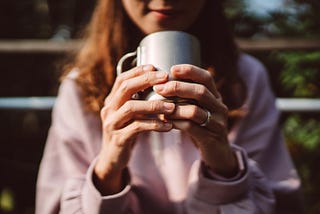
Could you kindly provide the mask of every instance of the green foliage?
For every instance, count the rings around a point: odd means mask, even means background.
[[[319,25],[320,15],[319,13],[320,7],[318,0],[306,0],[302,1],[296,0],[291,2],[292,6],[290,10],[281,10],[275,11],[270,14],[272,18],[271,19],[278,31],[277,35],[289,37],[299,37],[310,38],[314,37],[317,38],[320,33]]]
[[[318,169],[320,162],[320,120],[319,113],[315,113],[313,114],[292,114],[288,116],[283,125],[284,133],[292,156],[301,177],[306,206],[305,212],[311,214],[316,213],[320,213],[320,172]],[[282,71],[280,73],[280,82],[289,97],[297,97],[320,98],[320,51],[315,51],[313,52],[291,52],[277,53],[274,55],[283,65]]]
[[[290,0],[285,2],[292,4],[290,7],[282,8],[271,12],[267,18],[258,17],[254,14],[247,13],[244,2],[246,0],[241,0],[237,1],[227,0],[226,6],[231,8],[226,8],[226,13],[230,20],[235,34],[238,37],[254,38],[259,37],[286,37],[309,38],[319,38],[320,34],[320,0]],[[319,169],[320,161],[320,112],[308,114],[300,114],[292,113],[284,115],[283,129],[288,147],[302,181],[302,190],[304,194],[305,204],[305,213],[312,214],[316,214],[320,213],[320,173]],[[272,69],[276,68],[276,71],[270,69],[271,79],[276,82],[280,86],[274,87],[276,94],[287,97],[312,98],[320,98],[320,51],[298,51],[278,52],[272,52],[268,58],[263,60],[267,67]]]
[[[320,213],[320,173],[319,169],[320,161],[320,121],[319,115],[314,118],[310,114],[307,119],[305,115],[294,114],[287,119],[284,125],[284,129],[288,146],[302,181],[302,190],[304,194],[305,206],[305,213],[312,214],[316,214]]]
[[[246,5],[244,0],[232,1],[234,0],[229,0],[225,1],[225,13],[230,23],[234,33],[236,37],[247,37],[245,38],[251,37],[262,32],[263,30],[263,26],[269,21],[269,17],[263,17],[257,16],[248,12],[246,9]]]
[[[13,211],[14,209],[14,198],[13,193],[10,189],[6,188],[0,192],[0,214],[1,213],[2,213],[1,211],[8,212]]]
[[[306,203],[306,213],[320,213],[320,207],[319,195],[320,191],[320,173],[318,169],[320,162],[320,121],[319,114],[292,114],[288,116],[283,125],[286,140],[302,180],[302,185]],[[281,84],[288,94],[288,96],[295,97],[320,98],[320,51],[315,51],[313,52],[293,52],[277,53],[276,58],[283,63],[283,68],[279,76]]]
[[[314,52],[294,52],[276,53],[276,58],[282,62],[284,66],[282,71],[280,75],[280,80],[285,90],[289,91],[291,96],[296,97],[307,97],[309,98],[320,97],[320,51]]]
[[[306,7],[306,10],[302,13],[300,13],[297,19],[298,20],[297,24],[300,23],[300,28],[299,35],[304,36],[311,36],[318,37],[320,34],[320,27],[319,29],[320,23],[320,12],[319,14],[320,8],[320,4],[319,0],[295,0],[296,4],[297,2],[297,7],[302,6]]]
[[[320,147],[320,124],[319,120],[312,118],[311,118],[307,120],[300,115],[296,114],[295,114],[291,116],[285,121],[284,128],[284,132],[286,136],[288,142],[299,145],[299,146],[304,148],[306,150],[311,151],[315,150]]]
[[[233,29],[236,36],[241,37],[246,37],[250,38],[255,37],[273,37],[277,36],[286,37],[293,37],[316,38],[320,35],[320,2],[317,0],[290,0],[288,1],[282,0],[283,3],[286,2],[285,6],[272,10],[274,11],[268,11],[267,15],[262,16],[248,11],[246,7],[245,0],[234,1],[232,0],[226,0],[225,4],[226,6],[226,13],[231,23]]]

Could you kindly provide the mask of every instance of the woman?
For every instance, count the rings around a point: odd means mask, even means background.
[[[227,28],[221,1],[201,0],[148,0],[99,0],[91,22],[89,26],[85,44],[79,52],[74,60],[66,69],[53,112],[53,119],[40,169],[37,188],[37,213],[243,213],[292,213],[297,210],[299,179],[283,142],[277,123],[278,115],[265,70],[262,65],[250,56],[239,53]],[[198,37],[201,43],[203,68],[190,65],[176,65],[171,68],[172,75],[181,81],[168,81],[167,73],[158,71],[151,65],[144,65],[132,68],[116,77],[115,67],[119,59],[126,53],[136,49],[140,40],[147,34],[164,30],[176,30],[189,32]],[[132,100],[131,95],[151,87],[161,96],[176,96],[197,101],[187,104],[167,103],[163,101]],[[150,119],[149,114],[163,114],[162,119]]]

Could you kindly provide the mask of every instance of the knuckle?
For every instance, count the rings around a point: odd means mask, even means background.
[[[136,123],[134,123],[132,129],[133,133],[138,133],[140,130],[140,128],[138,124]]]
[[[120,86],[119,89],[122,93],[124,93],[128,91],[129,89],[129,85],[128,81],[123,81]]]
[[[108,113],[107,109],[104,107],[103,107],[100,112],[100,118],[102,119],[106,117]]]
[[[133,122],[135,123],[132,123],[131,128],[131,132],[132,134],[140,132],[140,128],[141,129],[138,123],[137,122]]]
[[[213,119],[214,117],[214,126],[217,131],[222,133],[228,129],[228,116],[225,114],[220,113],[218,114],[214,114]]]
[[[228,108],[225,104],[221,103],[221,111],[223,115],[227,115],[229,113],[229,109]]]
[[[123,82],[124,82],[126,78],[125,79],[126,74],[124,73],[122,73],[116,77],[115,84],[119,84],[119,85]]]
[[[153,101],[155,102],[150,102],[149,107],[149,109],[151,112],[156,111],[158,110],[159,102]]]
[[[125,115],[129,115],[133,113],[134,111],[134,106],[132,102],[128,101],[123,105],[123,111]]]
[[[143,80],[142,81],[146,83],[149,83],[152,79],[152,75],[149,71],[147,74],[146,72],[143,76]]]
[[[141,66],[137,66],[129,70],[133,76],[139,75],[143,73],[143,65],[139,65]],[[127,73],[128,75],[128,72],[124,72],[125,75]]]
[[[201,97],[205,95],[207,91],[207,89],[204,85],[198,84],[200,85],[196,85],[195,89],[196,93],[199,97]]]
[[[217,133],[224,133],[227,128],[227,126],[225,122],[220,121],[216,121],[215,129]]]
[[[180,84],[176,81],[172,81],[171,84],[172,91],[175,92],[173,93],[179,92],[180,88]]]
[[[111,130],[115,130],[115,124],[110,121],[112,120],[103,120],[102,123],[102,129],[107,132]]]
[[[109,123],[105,122],[102,124],[102,129],[105,131],[110,130],[110,126],[111,127]]]
[[[111,111],[109,106],[108,105],[110,104],[105,104],[104,106],[100,111],[100,117],[103,121],[106,117],[107,119],[108,114],[109,116]]]
[[[126,144],[128,136],[124,136],[120,131],[116,131],[115,133],[114,131],[114,139],[116,139],[115,141],[115,145],[121,148],[126,146]]]

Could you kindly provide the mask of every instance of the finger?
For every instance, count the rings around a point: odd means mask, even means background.
[[[224,115],[216,113],[210,113],[208,110],[206,116],[206,118],[203,122],[199,124],[199,126],[207,129],[217,133],[227,133],[228,131],[228,119],[226,115]]]
[[[207,110],[194,105],[176,105],[175,109],[173,113],[173,114],[166,115],[165,118],[169,120],[187,120],[191,121],[199,126],[201,126],[201,124],[207,124],[203,127],[205,128],[214,131],[221,130],[217,132],[227,130],[227,115],[222,114],[217,112],[211,112]]]
[[[135,67],[129,70],[118,75],[113,85],[113,87],[109,95],[113,95],[118,89],[122,83],[123,82],[127,80],[141,75],[147,72],[156,71],[156,69],[153,65],[147,64],[149,65],[143,65]]]
[[[143,132],[150,131],[165,132],[169,131],[173,128],[173,124],[170,122],[165,122],[158,120],[136,120],[123,128],[121,131],[123,134],[124,139],[121,141],[125,142],[130,139],[137,136],[138,134]]]
[[[208,130],[207,128],[199,126],[199,125],[190,121],[184,120],[175,120],[177,121],[172,121],[173,125],[173,128],[177,129],[189,134],[193,140],[194,139],[197,142],[202,142],[202,144],[207,143],[224,142],[225,139],[227,135],[227,131],[225,129],[221,130],[218,129],[214,130]]]
[[[221,100],[216,98],[204,85],[196,83],[185,82],[179,81],[170,81],[163,84],[160,84],[153,86],[154,91],[159,94],[165,97],[167,97],[176,96],[181,98],[188,99],[196,100],[198,104],[202,107],[211,111],[224,111],[225,107]]]
[[[221,96],[220,95],[213,80],[212,74],[208,71],[199,67],[187,64],[182,64],[180,65],[176,65],[171,68],[171,72],[174,78],[176,79],[191,80],[192,82],[199,83],[203,85],[209,89],[217,98]]]
[[[106,102],[112,103],[112,104],[116,110],[117,109],[121,106],[127,101],[131,99],[132,95],[138,92],[148,88],[156,84],[163,83],[167,81],[168,79],[168,72],[158,71],[156,72],[152,71],[150,72],[146,72],[141,75],[139,75],[130,79],[128,79],[122,82],[120,86],[116,87],[117,89],[110,98],[106,99]],[[110,100],[112,98],[115,100]]]
[[[199,107],[195,105],[176,105],[175,109],[173,113],[166,116],[167,119],[172,120],[190,120],[195,123],[200,124],[207,120],[207,111],[206,111],[202,108]]]
[[[147,72],[154,71],[156,71],[155,67],[153,65],[147,64],[149,65],[144,65],[138,66],[133,68],[128,71],[124,72],[119,75],[118,76],[114,84],[114,85],[116,88],[121,85],[124,81],[141,75]]]
[[[125,126],[128,122],[138,118],[141,119],[153,119],[148,115],[155,115],[162,114],[166,115],[171,114],[174,112],[175,108],[175,104],[162,101],[158,100],[152,101],[131,100],[127,102],[115,113],[114,118],[118,118],[115,123],[115,127],[118,128]]]

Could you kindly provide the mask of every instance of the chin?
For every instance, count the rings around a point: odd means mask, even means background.
[[[140,26],[140,28],[145,34],[149,34],[161,31],[184,31],[188,28],[185,26],[180,25],[182,24],[175,23],[169,22],[171,23],[159,23],[151,25],[147,26],[149,25]]]

